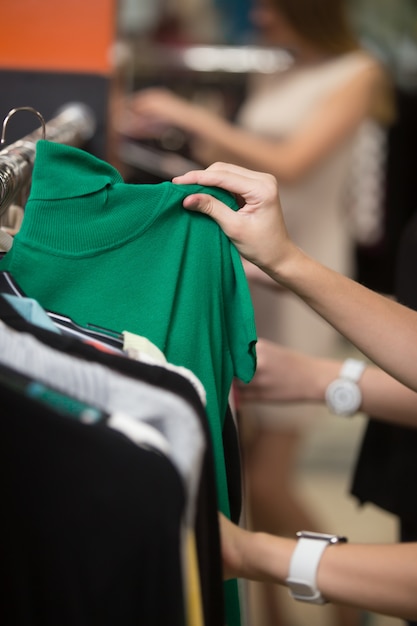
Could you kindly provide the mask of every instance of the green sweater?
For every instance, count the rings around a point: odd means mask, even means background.
[[[9,271],[27,295],[36,299],[43,307],[69,316],[82,326],[91,323],[117,331],[127,330],[145,336],[163,351],[168,361],[191,369],[201,379],[207,394],[207,412],[213,439],[220,509],[228,515],[228,502],[221,432],[233,376],[248,382],[254,374],[256,333],[251,298],[238,252],[213,220],[204,215],[183,210],[182,201],[186,195],[200,190],[209,191],[232,207],[237,208],[231,195],[220,189],[178,185],[168,182],[155,185],[126,184],[117,170],[107,163],[80,149],[42,140],[38,142],[30,195],[26,205],[23,223],[11,249],[0,263],[0,269]]]
[[[229,390],[234,376],[248,383],[253,375],[256,364],[255,346],[256,336],[252,302],[238,252],[215,222],[205,215],[183,210],[182,201],[190,193],[208,191],[236,210],[237,206],[231,195],[220,189],[178,185],[168,182],[155,185],[126,184],[118,172],[109,164],[80,149],[42,140],[37,145],[30,196],[26,205],[23,223],[11,249],[0,263],[0,269],[9,271],[27,295],[34,298],[46,309],[65,314],[84,327],[90,323],[120,332],[125,330],[145,336],[163,351],[168,361],[191,369],[203,383],[207,396],[207,413],[214,449],[219,508],[229,516],[229,504],[222,438],[222,426],[227,407]],[[236,623],[236,589],[226,601],[228,624]]]

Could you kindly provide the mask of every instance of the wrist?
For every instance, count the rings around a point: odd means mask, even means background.
[[[286,240],[279,243],[279,258],[272,260],[263,267],[264,271],[268,274],[283,287],[287,288],[295,293],[298,293],[298,284],[303,281],[303,268],[305,260],[308,258],[302,250],[296,246],[292,240],[288,238]]]
[[[246,565],[247,569],[247,578],[261,582],[270,582],[284,584],[289,570],[290,560],[296,544],[295,540],[276,536],[261,532],[252,533],[250,552],[248,552]]]
[[[343,363],[341,360],[317,358],[319,359],[315,359],[314,365],[311,369],[312,378],[311,387],[311,396],[310,400],[321,403],[326,403],[326,391],[328,387],[338,376]]]
[[[301,531],[297,533],[298,541],[291,558],[288,576],[286,581],[290,594],[294,599],[314,604],[325,604],[328,600],[322,594],[318,585],[318,571],[322,558],[328,547],[347,542],[347,538],[341,536],[305,531]]]

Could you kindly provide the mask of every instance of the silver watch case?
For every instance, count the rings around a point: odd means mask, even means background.
[[[351,416],[359,410],[362,402],[362,395],[359,386],[355,381],[344,378],[338,378],[330,383],[327,388],[325,394],[326,403],[329,409],[335,414],[343,416]]]

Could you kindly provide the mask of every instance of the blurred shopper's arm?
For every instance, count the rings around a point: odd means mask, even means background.
[[[241,403],[254,402],[308,402],[324,404],[326,390],[329,384],[338,378],[343,362],[339,360],[314,357],[279,345],[273,342],[260,338],[257,344],[257,369],[254,377],[249,384],[239,384],[239,394]],[[358,383],[362,396],[362,402],[359,410],[380,420],[417,428],[417,394],[377,367],[368,364]]]
[[[232,162],[249,168],[272,173],[281,181],[293,182],[302,177],[349,136],[364,118],[371,114],[375,97],[385,79],[378,64],[371,62],[354,78],[327,98],[311,114],[303,125],[287,139],[278,140],[260,136],[245,130],[202,106],[194,104],[163,88],[152,88],[137,92],[129,101],[125,118],[122,122],[125,132],[138,137],[158,136],[165,127],[173,126],[189,133],[197,141],[195,158],[205,166],[217,160]]]

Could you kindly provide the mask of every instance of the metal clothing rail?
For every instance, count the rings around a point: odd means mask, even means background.
[[[94,115],[90,108],[81,103],[71,103],[59,110],[54,118],[45,123],[40,113],[30,107],[22,107],[12,110],[5,119],[3,128],[2,143],[4,143],[7,123],[10,116],[16,112],[26,110],[36,114],[42,122],[42,127],[29,134],[0,151],[0,217],[16,199],[20,192],[23,192],[30,182],[31,175],[35,158],[37,141],[42,138],[55,142],[79,147],[94,135],[96,123]]]

